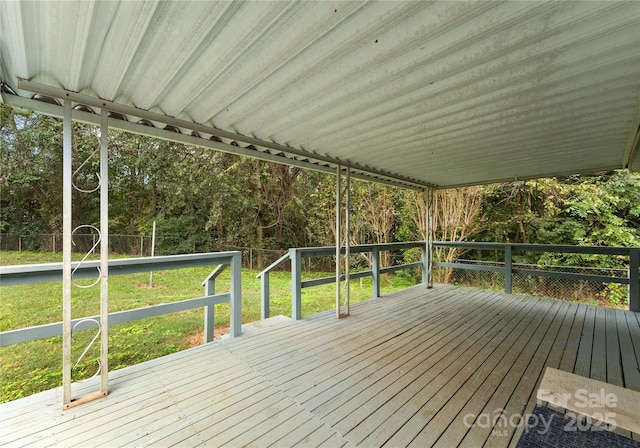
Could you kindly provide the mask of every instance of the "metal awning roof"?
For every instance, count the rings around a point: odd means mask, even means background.
[[[638,132],[640,121],[640,2],[634,1],[418,2],[414,1],[300,2],[269,1],[231,2],[106,1],[102,2],[0,1],[0,79],[3,83],[2,100],[7,103],[55,115],[62,113],[60,106],[31,99],[34,93],[120,113],[127,121],[112,118],[110,126],[185,142],[323,170],[333,170],[337,163],[351,166],[356,176],[419,188],[425,186],[445,187],[621,168],[639,169]],[[75,119],[92,121],[91,114],[77,109]]]

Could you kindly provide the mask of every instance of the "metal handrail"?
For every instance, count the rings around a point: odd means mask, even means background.
[[[380,274],[388,272],[425,266],[426,243],[418,241],[404,242],[373,244],[369,244],[350,246],[350,254],[371,252],[372,256],[372,269],[351,274],[350,279],[360,278],[369,276],[373,277],[372,286],[372,297],[380,297]],[[270,290],[269,273],[287,260],[291,260],[291,268],[292,280],[291,284],[292,300],[292,318],[301,319],[301,290],[308,287],[335,282],[335,277],[329,277],[305,281],[301,280],[301,266],[303,258],[330,256],[335,256],[336,252],[335,246],[292,248],[285,254],[257,275],[261,280],[261,318],[266,320],[270,315]],[[423,254],[421,262],[411,263],[381,268],[379,261],[379,255],[380,251],[403,250],[411,248],[421,248]],[[424,268],[422,281],[426,283],[426,276]],[[345,248],[341,248],[341,253],[346,253]]]
[[[546,252],[565,253],[588,254],[617,255],[624,255],[629,256],[630,252],[639,249],[637,248],[602,246],[583,246],[561,245],[515,243],[477,242],[465,242],[459,241],[455,242],[443,241],[433,241],[433,247],[446,247],[468,249],[495,250],[505,250],[506,247],[511,247],[511,251],[524,252]]]
[[[241,253],[237,251],[211,253],[163,256],[114,259],[109,260],[109,275],[124,275],[137,273],[197,267],[223,264],[227,265],[231,263],[231,259]],[[0,266],[0,286],[56,281],[62,281],[63,269],[63,263],[39,264]],[[74,278],[94,278],[100,265],[100,261],[85,261],[81,262],[73,262],[71,266]]]
[[[233,337],[241,335],[241,252],[237,251],[226,252],[109,260],[109,275],[117,275],[205,266],[215,264],[216,268],[204,279],[205,295],[201,297],[117,312],[109,313],[109,325],[191,309],[204,307],[205,342],[213,342],[214,304],[230,302],[230,333]],[[0,285],[4,286],[62,280],[62,263],[50,263],[0,267]],[[0,332],[0,347],[33,340],[62,335],[62,322],[42,325]],[[227,266],[231,266],[231,288],[229,293],[215,294],[215,281],[218,276]],[[99,262],[85,262],[77,270],[73,276],[83,278],[95,276]],[[95,317],[77,319],[71,322],[80,324],[75,331],[90,328],[82,322],[97,318]]]
[[[516,274],[577,280],[595,281],[603,283],[613,283],[629,285],[628,295],[629,307],[631,311],[640,311],[640,248],[634,247],[583,246],[534,244],[516,243],[472,242],[433,242],[433,248],[453,248],[466,249],[497,250],[505,252],[505,261],[498,266],[494,266],[463,263],[434,261],[432,266],[451,268],[482,271],[499,272],[505,274],[504,289],[506,293],[512,293],[512,275]],[[627,277],[618,277],[601,275],[563,272],[559,271],[536,269],[525,269],[513,266],[518,264],[513,262],[512,257],[513,252],[574,253],[572,254],[606,255],[612,256],[619,255],[629,257],[629,268]]]
[[[267,274],[282,264],[286,261],[289,260],[289,252],[287,252],[277,260],[270,265],[258,274],[257,274],[256,278],[260,278]]]
[[[269,273],[277,267],[286,261],[289,260],[290,256],[289,251],[262,271],[255,277],[260,278],[261,286],[261,319],[267,319],[270,315],[270,284]]]

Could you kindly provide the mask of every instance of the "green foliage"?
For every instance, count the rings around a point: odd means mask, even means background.
[[[555,178],[493,185],[486,187],[487,195],[483,211],[487,229],[480,237],[486,241],[513,242],[528,242],[544,244],[597,245],[635,247],[640,245],[640,174],[621,170],[614,172],[590,176],[573,176],[561,181]]]
[[[225,250],[232,246],[283,251],[290,247],[334,245],[335,239],[335,175],[305,170],[117,131],[110,131],[109,158],[110,232],[114,234],[151,234],[152,222],[157,221],[156,254],[171,254]],[[447,190],[436,193],[440,211],[435,215],[436,238],[502,242],[640,247],[640,174],[623,170],[608,173],[505,183],[461,190]],[[0,107],[0,231],[21,235],[24,248],[38,250],[41,244],[37,236],[42,233],[62,233],[62,128],[60,119],[15,111],[3,103]],[[409,191],[353,179],[351,189],[351,244],[361,244],[424,239],[425,196],[423,192]],[[74,170],[79,169],[73,182],[86,188],[96,185],[98,130],[93,126],[75,123],[74,128]],[[624,257],[589,257],[574,255],[528,253],[515,255],[521,263],[582,265],[625,268],[628,262]],[[74,192],[73,224],[98,224],[99,202],[96,195]],[[366,268],[370,263],[367,253],[353,258],[353,268]],[[257,251],[253,266],[264,267],[269,262],[262,251]],[[496,253],[464,255],[500,261]],[[325,270],[333,269],[333,260],[328,257],[319,261]],[[415,261],[420,254],[404,254],[406,262]],[[392,257],[383,252],[383,266],[392,263]]]

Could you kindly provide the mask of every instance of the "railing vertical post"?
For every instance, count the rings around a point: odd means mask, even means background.
[[[372,262],[372,296],[375,298],[380,297],[380,263],[379,248],[375,247],[371,250]]]
[[[230,266],[230,276],[231,280],[230,291],[230,336],[235,337],[240,336],[242,331],[242,297],[241,293],[242,281],[242,257],[241,253],[235,253],[232,258]]]
[[[214,342],[215,309],[214,305],[204,306],[204,343]],[[211,278],[206,281],[205,286],[205,296],[210,296],[215,295],[215,278]]]
[[[512,245],[505,245],[505,257],[504,255],[505,261],[505,267],[504,265],[505,273],[505,278],[504,282],[505,288],[505,293],[510,294],[512,293]]]
[[[428,242],[426,242],[424,246],[421,249],[422,272],[422,279],[421,279],[423,284],[427,285],[428,281],[428,258],[427,254],[428,250],[427,249]]]
[[[270,309],[269,272],[263,272],[260,279],[261,283],[261,319],[266,319],[270,317]]]
[[[428,188],[426,192],[425,204],[426,211],[425,224],[425,228],[426,258],[424,271],[426,271],[426,284],[427,288],[433,288],[433,230],[434,200],[434,188]]]
[[[629,307],[630,311],[640,312],[640,248],[634,248],[630,250],[629,291]]]
[[[291,283],[292,305],[292,318],[296,320],[302,319],[301,318],[301,256],[300,252],[295,249],[290,249],[289,254],[291,262],[291,271],[292,279]]]

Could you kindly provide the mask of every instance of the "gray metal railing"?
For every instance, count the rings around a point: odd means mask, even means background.
[[[270,280],[269,276],[270,272],[282,264],[290,259],[290,254],[286,253],[277,260],[262,271],[257,275],[257,278],[260,278],[261,290],[261,319],[267,319],[270,315]]]
[[[507,294],[512,292],[512,282],[513,274],[555,278],[624,284],[629,285],[628,295],[629,307],[631,311],[640,311],[640,248],[607,247],[601,246],[544,245],[540,244],[499,243],[485,242],[433,242],[433,248],[453,248],[465,250],[491,250],[504,252],[504,262],[499,265],[490,265],[434,261],[432,266],[437,267],[482,271],[497,272],[504,274],[504,290]],[[603,275],[580,273],[574,273],[543,269],[529,269],[518,266],[514,267],[513,253],[530,252],[619,256],[629,257],[629,268],[627,277],[618,277]]]
[[[480,242],[433,242],[433,248],[456,248],[466,250],[492,250],[504,252],[504,262],[490,265],[471,263],[433,261],[433,267],[495,272],[504,274],[504,292],[512,293],[512,278],[513,274],[553,278],[623,284],[628,285],[628,296],[630,311],[640,311],[640,248],[531,244]],[[530,252],[622,256],[629,257],[629,267],[627,277],[621,277],[584,273],[563,272],[547,267],[543,269],[533,269],[513,261],[513,253]],[[424,267],[426,263],[426,242],[410,242],[373,245],[359,245],[351,247],[351,253],[363,253],[370,252],[372,256],[372,269],[351,274],[350,279],[372,276],[372,297],[379,297],[380,291],[379,274],[417,267]],[[256,276],[261,279],[261,315],[263,319],[269,317],[270,288],[269,273],[289,259],[292,264],[291,269],[292,315],[294,319],[301,319],[301,290],[308,287],[335,282],[335,276],[302,281],[302,259],[312,257],[335,256],[335,247],[315,247],[311,248],[292,248],[279,259]],[[386,250],[401,250],[418,247],[422,250],[422,262],[418,262],[382,268],[379,267],[379,252]],[[422,282],[426,283],[426,269],[422,269]]]
[[[109,260],[109,276],[216,265],[216,269],[201,283],[205,288],[204,296],[197,298],[117,312],[109,313],[109,325],[191,309],[204,307],[205,342],[213,342],[214,314],[214,304],[230,302],[230,333],[233,337],[241,335],[241,251],[139,258],[117,259]],[[62,281],[63,263],[50,263],[13,266],[0,266],[0,286],[5,286],[55,281]],[[0,332],[0,347],[49,337],[62,335],[62,322]],[[74,278],[86,278],[95,277],[99,266],[98,261],[85,261],[78,268],[78,263],[73,263]],[[215,281],[218,276],[228,265],[230,269],[230,293],[215,294]],[[72,325],[77,325],[75,331],[87,329],[91,326],[89,319],[97,319],[97,316],[73,319]]]
[[[358,245],[350,247],[350,254],[371,253],[371,270],[351,273],[350,279],[354,279],[372,276],[372,297],[380,297],[380,274],[418,267],[424,267],[426,258],[426,242],[401,242],[397,243]],[[335,283],[336,279],[334,276],[302,281],[302,258],[335,256],[336,251],[335,247],[328,247],[292,248],[279,259],[257,275],[261,280],[261,319],[269,318],[270,291],[269,273],[287,260],[291,260],[291,267],[292,319],[301,319],[302,313],[301,289],[324,284]],[[412,248],[420,248],[422,252],[422,261],[380,268],[380,252],[411,249]],[[426,284],[426,270],[422,269],[422,282]],[[345,253],[344,247],[340,253]],[[344,274],[340,279],[345,279]]]

